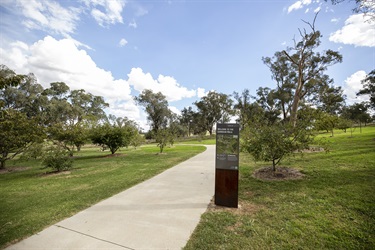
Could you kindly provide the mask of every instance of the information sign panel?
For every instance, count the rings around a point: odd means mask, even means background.
[[[215,204],[217,205],[229,207],[238,207],[238,181],[239,159],[239,124],[227,123],[222,124],[217,124],[216,135],[216,154],[215,169],[216,167],[215,176]]]

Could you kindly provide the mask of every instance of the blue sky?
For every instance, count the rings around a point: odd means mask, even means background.
[[[355,94],[361,87],[360,81],[375,67],[375,23],[368,22],[365,16],[351,12],[355,5],[351,0],[338,5],[316,0],[274,0],[270,1],[238,0],[188,0],[184,1],[150,0],[145,1],[139,0],[67,0],[63,1],[43,0],[0,0],[0,62],[21,74],[33,72],[44,87],[48,87],[50,82],[63,81],[73,89],[84,89],[93,94],[103,96],[110,105],[109,113],[134,119],[147,130],[147,123],[144,112],[134,104],[132,98],[146,88],[161,92],[166,95],[172,110],[176,112],[198,100],[210,90],[228,94],[249,89],[253,95],[258,87],[275,87],[269,70],[262,62],[262,58],[293,45],[293,38],[299,39],[298,28],[310,29],[302,20],[312,22],[315,12],[319,11],[315,27],[323,34],[321,49],[339,50],[343,57],[343,63],[331,67],[327,73],[334,79],[336,85],[344,88],[349,104],[363,99],[356,99]]]

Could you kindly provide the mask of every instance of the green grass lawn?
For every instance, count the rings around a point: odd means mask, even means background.
[[[72,215],[102,200],[141,182],[205,150],[203,146],[178,145],[164,150],[165,154],[156,154],[160,151],[154,144],[137,149],[122,149],[117,157],[108,157],[109,151],[102,152],[96,147],[87,147],[75,154],[73,169],[69,172],[64,172],[57,174],[46,174],[47,169],[41,169],[40,161],[13,161],[7,162],[7,168],[12,172],[0,174],[0,209],[1,213],[0,222],[0,249],[10,244],[40,231],[44,228]]]
[[[329,134],[321,134],[317,138],[324,138],[330,141],[330,152],[307,153],[302,156],[291,157],[283,161],[281,165],[295,168],[301,170],[306,176],[301,180],[277,181],[264,181],[253,178],[252,173],[257,169],[270,164],[263,162],[255,163],[248,154],[240,154],[240,165],[239,203],[241,207],[237,209],[210,209],[202,216],[201,221],[184,250],[197,249],[375,249],[375,127],[364,127],[360,135],[358,128],[350,139],[350,132],[335,131],[335,136],[331,138]]]

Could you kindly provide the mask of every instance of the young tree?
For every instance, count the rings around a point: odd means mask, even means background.
[[[292,127],[289,123],[278,122],[271,124],[267,124],[263,122],[253,122],[245,128],[242,134],[242,144],[241,146],[242,150],[251,154],[255,160],[270,161],[272,162],[272,167],[273,171],[276,171],[276,167],[282,159],[296,151],[308,148],[308,145],[311,141],[311,132],[305,128]],[[299,122],[298,126],[300,126]]]

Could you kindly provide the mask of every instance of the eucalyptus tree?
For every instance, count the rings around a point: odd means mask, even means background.
[[[149,121],[151,126],[151,130],[155,133],[157,133],[159,129],[165,128],[168,126],[168,122],[171,115],[172,114],[168,106],[168,102],[165,96],[161,92],[155,93],[151,90],[145,88],[139,96],[133,97],[136,103],[144,108],[147,114],[147,118]]]
[[[187,136],[190,136],[192,129],[194,125],[193,121],[195,112],[193,110],[191,106],[187,107],[189,108],[184,107],[181,111],[181,114],[179,120],[180,124],[185,127],[187,132]]]
[[[236,92],[232,93],[235,100],[233,107],[235,113],[238,117],[237,121],[240,125],[242,129],[245,128],[245,127],[252,115],[252,108],[251,99],[255,99],[254,97],[250,95],[250,93],[249,89],[244,89],[241,94],[240,94]]]
[[[46,109],[48,116],[48,128],[50,139],[54,140],[64,148],[69,151],[72,156],[75,148],[78,150],[83,146],[88,139],[88,130],[92,123],[105,118],[106,116],[104,110],[108,105],[101,96],[95,96],[82,89],[78,90],[71,90],[67,84],[63,82],[54,82],[50,84],[50,88],[44,90],[43,94],[49,99],[49,103]]]
[[[294,79],[292,88],[289,84],[287,88],[291,87],[291,93],[293,93],[290,109],[290,122],[294,127],[296,125],[300,103],[312,96],[318,94],[319,86],[325,86],[331,82],[329,78],[325,73],[328,67],[337,63],[342,62],[342,57],[337,51],[327,50],[320,53],[318,49],[321,44],[321,32],[315,29],[315,23],[318,12],[314,18],[313,23],[305,22],[309,27],[311,31],[309,32],[305,29],[299,29],[300,40],[298,41],[294,40],[294,45],[280,52],[276,52],[274,58],[266,58],[263,60],[272,65],[277,64],[279,60],[283,60],[282,66],[283,64],[282,71],[286,66],[289,72],[294,72],[289,74]]]
[[[375,110],[375,70],[372,70],[366,77],[363,81],[362,79],[362,84],[363,88],[357,93],[357,96],[362,95],[369,95],[370,97],[369,104],[370,102],[370,107]]]
[[[4,89],[6,87],[15,87],[19,85],[23,80],[25,76],[16,74],[13,70],[9,69],[6,65],[1,64],[0,67],[0,89]]]
[[[230,96],[222,93],[218,93],[214,91],[210,91],[206,96],[202,97],[200,101],[196,101],[195,104],[197,108],[197,113],[199,113],[200,122],[202,122],[203,128],[204,130],[209,132],[212,136],[214,124],[220,121],[225,122],[229,122],[230,118],[234,113],[233,108],[233,101]]]

